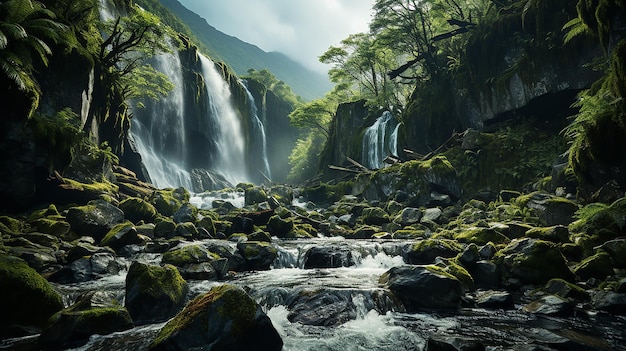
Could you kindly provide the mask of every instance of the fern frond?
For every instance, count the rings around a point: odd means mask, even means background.
[[[567,31],[564,37],[564,43],[566,44],[576,37],[586,34],[591,33],[591,31],[589,28],[580,17],[576,17],[566,23],[562,28],[563,31]]]

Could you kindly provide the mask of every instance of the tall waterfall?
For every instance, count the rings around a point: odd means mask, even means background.
[[[131,131],[138,151],[141,155],[152,182],[156,186],[161,188],[182,186],[191,189],[191,181],[190,172],[186,164],[186,143],[184,97],[181,61],[176,51],[156,56],[153,61],[153,67],[158,71],[166,75],[175,87],[166,97],[156,101],[148,101],[145,108],[139,109],[134,109]]]
[[[236,184],[249,179],[247,172],[245,152],[245,141],[239,117],[233,105],[232,101],[230,88],[228,84],[217,70],[213,61],[200,54],[202,69],[209,100],[208,106],[209,110],[209,117],[216,128],[213,141],[217,150],[215,164],[209,168],[220,173],[232,184]]]
[[[260,170],[267,178],[271,179],[271,171],[268,158],[267,147],[267,138],[265,129],[266,121],[262,121],[259,116],[258,109],[254,97],[248,88],[245,80],[241,82],[245,88],[248,98],[248,102],[250,106],[250,115],[251,121],[253,125],[254,131],[254,135],[255,139],[259,139],[254,142],[254,146],[260,144],[261,148],[262,149],[258,150],[261,154],[260,157],[262,160],[264,169]]]
[[[399,124],[390,111],[385,111],[375,122],[372,126],[368,127],[364,135],[362,145],[362,161],[366,167],[373,169],[384,168],[384,159],[390,155],[397,156],[397,139]]]

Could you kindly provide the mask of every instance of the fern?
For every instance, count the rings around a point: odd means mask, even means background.
[[[564,44],[566,44],[576,37],[586,34],[590,34],[591,32],[590,28],[587,25],[580,17],[576,17],[566,23],[561,29],[566,32],[564,36]]]

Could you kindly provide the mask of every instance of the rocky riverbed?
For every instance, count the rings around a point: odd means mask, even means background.
[[[240,183],[235,189],[191,195],[184,188],[159,190],[137,181],[130,172],[117,167],[115,183],[85,184],[60,178],[55,191],[56,202],[25,214],[0,216],[0,288],[3,292],[0,349],[85,349],[178,350],[196,348],[219,350],[365,350],[620,350],[626,343],[626,217],[626,198],[620,197],[608,204],[581,204],[568,197],[540,191],[525,193],[502,190],[495,199],[464,198],[453,169],[443,156],[429,161],[412,161],[358,178],[352,182],[298,189],[285,186],[258,186]]]

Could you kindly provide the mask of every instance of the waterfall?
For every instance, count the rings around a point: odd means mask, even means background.
[[[181,62],[177,52],[160,54],[153,59],[153,67],[158,71],[166,75],[175,88],[166,96],[158,101],[149,101],[145,102],[146,107],[141,109],[135,108],[132,123],[131,132],[153,184],[159,188],[183,186],[191,190],[191,180],[190,173],[185,164],[187,158],[185,124],[184,98]]]
[[[364,134],[362,146],[362,161],[366,167],[373,169],[378,169],[384,167],[384,160],[387,156],[392,155],[397,157],[397,140],[399,124],[390,111],[385,111],[375,122],[372,126],[368,127]]]
[[[248,88],[245,80],[241,83],[245,88],[248,98],[248,102],[250,106],[250,117],[252,120],[254,131],[254,137],[260,141],[260,147],[261,157],[263,164],[264,169],[260,171],[262,171],[267,178],[271,179],[271,172],[268,158],[267,149],[267,140],[265,128],[265,123],[259,118],[258,109],[254,98],[252,94]],[[255,141],[254,146],[258,145]]]
[[[99,12],[101,20],[105,22],[110,21],[115,19],[115,17],[111,8],[110,7],[108,0],[99,0]]]
[[[208,114],[210,119],[216,130],[214,141],[217,152],[215,162],[210,168],[221,174],[232,184],[236,184],[240,182],[248,181],[245,153],[245,141],[239,117],[232,103],[230,88],[228,84],[217,70],[213,61],[200,54],[200,59],[202,66],[202,71],[208,95]]]

